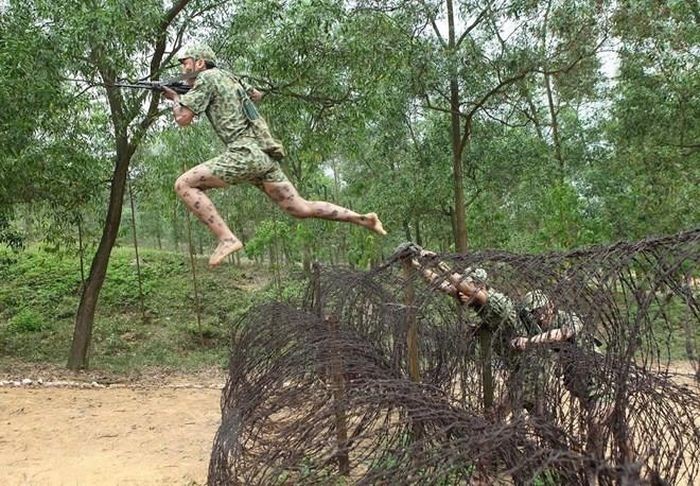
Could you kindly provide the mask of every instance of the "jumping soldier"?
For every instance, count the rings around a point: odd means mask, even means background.
[[[261,99],[261,93],[246,86],[233,74],[217,67],[214,52],[207,45],[196,45],[187,49],[179,59],[186,78],[193,88],[181,95],[165,87],[164,96],[173,101],[174,118],[178,125],[183,127],[192,123],[194,117],[205,113],[217,134],[227,147],[224,153],[187,171],[178,178],[174,190],[187,206],[209,229],[218,238],[218,245],[208,261],[211,267],[217,266],[230,254],[241,249],[244,245],[232,232],[205,193],[207,189],[218,188],[242,182],[249,182],[263,191],[286,212],[297,218],[319,218],[353,223],[382,235],[387,234],[376,213],[359,214],[345,208],[323,201],[308,201],[302,198],[282,171],[277,160],[284,156],[283,146],[271,136],[264,120],[259,114],[252,101]]]

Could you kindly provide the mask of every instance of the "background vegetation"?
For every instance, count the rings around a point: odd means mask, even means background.
[[[178,363],[199,360],[187,348],[194,324],[198,340],[221,333],[219,324],[239,316],[253,297],[245,291],[243,273],[273,285],[271,293],[287,288],[281,281],[308,268],[312,260],[368,267],[390,254],[397,244],[408,239],[442,252],[494,248],[526,252],[542,252],[671,233],[698,226],[700,186],[700,10],[694,1],[504,0],[318,0],[142,1],[6,0],[0,4],[0,227],[2,283],[0,289],[0,354],[63,361],[70,348],[69,367],[86,368],[90,354],[102,367],[138,354],[138,346],[153,346],[152,359],[165,349],[179,349]],[[391,234],[383,240],[349,225],[310,220],[298,222],[282,214],[255,189],[241,186],[215,192],[215,202],[247,247],[242,259],[211,275],[201,268],[193,281],[189,254],[206,255],[213,245],[200,223],[189,222],[171,187],[178,173],[222,150],[206,120],[184,130],[174,128],[168,107],[157,94],[117,90],[110,84],[119,79],[166,78],[177,73],[176,52],[193,41],[208,41],[216,50],[223,66],[245,76],[267,94],[259,107],[290,154],[282,167],[307,199],[329,199],[362,212],[377,211]],[[162,342],[163,329],[178,330]]]

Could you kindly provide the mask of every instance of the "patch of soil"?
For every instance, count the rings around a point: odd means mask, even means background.
[[[146,373],[130,383],[125,383],[123,378],[102,376],[97,373],[78,374],[56,369],[35,369],[0,373],[1,379],[43,381],[41,386],[0,386],[0,476],[3,485],[140,485],[199,485],[205,483],[213,439],[220,422],[220,401],[223,373],[203,376],[153,372]],[[88,384],[97,381],[100,387],[50,385],[59,381]]]

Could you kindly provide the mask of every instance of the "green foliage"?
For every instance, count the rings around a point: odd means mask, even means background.
[[[15,250],[20,249],[23,245],[23,237],[17,230],[12,227],[12,222],[8,214],[9,211],[2,211],[0,208],[0,245],[4,244]]]
[[[560,484],[562,480],[556,472],[544,471],[535,476],[533,482],[533,486],[554,486]]]
[[[135,206],[136,233],[142,257],[144,308],[152,322],[189,321],[176,329],[184,342],[220,340],[222,324],[236,318],[249,303],[243,288],[221,284],[219,271],[200,273],[203,294],[220,296],[205,300],[203,321],[193,327],[190,319],[196,298],[188,281],[188,259],[179,254],[191,241],[196,253],[205,255],[215,243],[206,228],[193,218],[187,223],[185,207],[174,195],[173,184],[179,173],[218,154],[224,148],[205,120],[183,129],[157,120],[169,110],[146,112],[151,94],[108,90],[101,84],[111,78],[140,78],[155,68],[159,77],[177,69],[150,64],[163,39],[165,56],[173,53],[180,28],[186,45],[192,38],[212,43],[224,67],[234,70],[267,93],[258,107],[291,155],[281,164],[304,198],[328,200],[361,212],[377,211],[390,235],[381,239],[356,226],[317,220],[295,221],[283,213],[256,188],[243,186],[208,191],[222,216],[245,244],[244,256],[269,265],[276,276],[264,298],[298,296],[297,269],[315,260],[367,267],[388,256],[399,242],[409,239],[440,251],[455,250],[455,167],[462,168],[469,247],[539,252],[680,231],[700,222],[700,149],[700,79],[697,55],[700,14],[692,2],[506,1],[501,8],[483,10],[479,2],[454,2],[457,29],[454,47],[448,44],[446,2],[299,0],[285,2],[189,0],[164,31],[163,22],[170,2],[98,2],[6,1],[0,19],[0,95],[3,112],[0,129],[0,241],[26,253],[0,249],[0,318],[15,323],[10,334],[68,338],[81,284],[78,251],[82,250],[87,268],[105,222],[116,154],[128,146],[136,149],[128,175]],[[119,238],[100,297],[99,325],[121,313],[138,313],[141,308],[132,244],[131,208],[125,205]],[[101,338],[93,353],[124,357],[133,346],[114,338]],[[451,133],[452,89],[457,89],[458,133]],[[607,80],[600,71],[618,62],[619,74]],[[460,157],[454,167],[453,135],[459,135]],[[59,341],[41,341],[47,350]]]
[[[113,252],[108,269],[107,278],[101,294],[102,302],[109,306],[123,309],[136,308],[139,298],[138,275],[136,265],[135,255],[132,248],[117,248]],[[181,277],[186,275],[187,261],[183,256],[149,250],[142,250],[139,255],[143,294],[147,300],[161,286],[170,278],[177,276]]]
[[[38,248],[33,248],[14,254],[7,247],[0,247],[0,301],[0,316],[10,320],[25,309],[32,309],[32,312],[46,320],[57,317],[54,313],[66,313],[65,298],[76,294],[80,285],[80,270],[75,258],[67,257],[60,252],[53,252]]]
[[[294,230],[289,221],[276,221],[266,220],[261,223],[256,230],[255,236],[246,244],[246,253],[252,257],[263,255],[271,245],[279,245],[287,247],[293,243]]]
[[[191,280],[190,260],[186,255],[146,249],[141,254],[146,321],[140,311],[134,252],[127,248],[117,248],[114,253],[102,293],[95,324],[91,360],[94,367],[118,370],[132,370],[147,366],[159,366],[187,369],[224,365],[228,356],[229,334],[233,326],[253,303],[280,297],[277,288],[268,284],[270,277],[266,270],[253,267],[236,268],[229,265],[219,271],[206,271],[206,260],[198,261],[201,323],[196,320],[196,301]],[[12,357],[29,361],[47,361],[63,363],[72,331],[80,284],[79,262],[75,255],[64,252],[53,252],[41,247],[33,247],[21,252],[15,252],[4,246],[0,246],[0,344],[5,358]],[[300,276],[291,275],[283,280],[281,296],[287,300],[298,300],[306,286]]]
[[[42,315],[35,311],[29,308],[22,308],[21,310],[9,319],[7,327],[10,333],[15,333],[34,332],[42,329],[44,324],[44,319]]]

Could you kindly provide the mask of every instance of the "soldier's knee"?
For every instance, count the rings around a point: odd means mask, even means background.
[[[187,179],[184,174],[180,176],[179,176],[175,182],[174,187],[175,192],[179,195],[183,194],[188,188],[189,190],[189,184],[187,181]]]
[[[298,218],[303,219],[313,217],[314,213],[311,206],[308,202],[304,201],[293,206],[286,208],[289,213]]]

